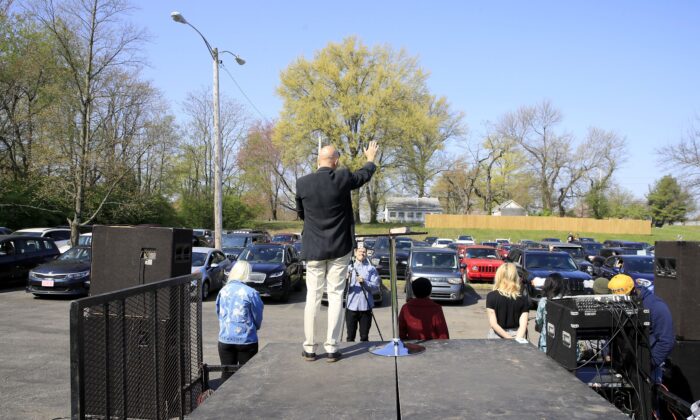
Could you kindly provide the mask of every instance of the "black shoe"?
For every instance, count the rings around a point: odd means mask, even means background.
[[[336,362],[342,358],[342,353],[338,352],[333,352],[335,353],[328,353],[327,356],[327,362],[332,363],[332,362]]]
[[[307,361],[315,361],[316,359],[316,354],[314,353],[309,353],[305,351],[302,351],[302,357]]]

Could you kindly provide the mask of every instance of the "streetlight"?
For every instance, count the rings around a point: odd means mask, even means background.
[[[215,144],[214,153],[215,166],[214,181],[214,224],[215,246],[217,249],[221,249],[222,233],[222,181],[223,151],[220,127],[220,110],[219,87],[219,52],[217,48],[213,48],[199,30],[194,26],[188,22],[180,12],[174,11],[171,14],[171,18],[176,22],[188,25],[196,31],[203,40],[213,60],[213,116]],[[229,53],[234,57],[237,64],[242,65],[246,62],[237,55],[225,50],[221,53]]]

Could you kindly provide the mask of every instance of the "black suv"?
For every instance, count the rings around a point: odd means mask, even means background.
[[[258,230],[241,229],[227,232],[226,234],[222,235],[222,250],[231,261],[236,260],[245,247],[251,244],[266,243],[271,242],[271,237],[266,231]]]
[[[34,236],[10,235],[0,236],[0,286],[19,283],[26,284],[29,271],[38,265],[53,259],[60,255],[59,251],[53,240]]]
[[[390,275],[389,252],[389,246],[390,242],[389,237],[380,237],[375,241],[373,252],[370,261],[376,268],[380,277],[388,278]],[[409,255],[414,243],[412,239],[408,237],[396,237],[396,271],[398,279],[404,279],[406,274],[407,266]]]

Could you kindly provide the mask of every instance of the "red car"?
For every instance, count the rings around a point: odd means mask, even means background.
[[[460,262],[467,265],[463,272],[465,283],[468,281],[493,282],[497,268],[503,264],[500,254],[495,248],[488,246],[468,246],[465,251],[465,255],[461,258]]]

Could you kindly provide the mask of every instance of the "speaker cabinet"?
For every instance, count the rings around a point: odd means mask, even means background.
[[[678,341],[675,346],[664,369],[664,377],[663,381],[669,390],[687,402],[691,403],[700,400],[700,365],[697,361],[700,354],[700,341]]]
[[[667,303],[672,313],[675,333],[680,340],[700,340],[700,324],[698,316],[700,312],[700,242],[670,241],[658,241],[655,246],[655,293]]]
[[[94,226],[93,231],[90,296],[114,291],[129,287],[163,280],[191,273],[192,229],[128,226]]]

